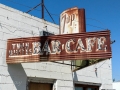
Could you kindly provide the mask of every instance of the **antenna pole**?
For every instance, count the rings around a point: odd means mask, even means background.
[[[41,4],[42,3],[41,7],[42,9],[42,19],[44,19],[44,0],[42,0]]]

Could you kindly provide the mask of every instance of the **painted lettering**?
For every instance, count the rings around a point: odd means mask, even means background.
[[[92,52],[103,51],[107,51],[106,38],[102,36],[103,37],[97,37],[81,38],[76,39],[78,40],[74,39],[68,39],[66,42],[62,43],[58,40],[52,40],[50,41],[46,40],[45,43],[44,42],[42,47],[41,42],[37,42],[21,43],[11,44],[11,50],[9,50],[9,56],[24,55],[41,55],[45,54],[43,55],[56,54],[61,54],[62,51],[65,51],[67,53],[80,53],[89,52],[87,53]]]
[[[104,37],[100,37],[98,38],[97,39],[97,51],[100,50],[105,50],[106,52],[107,47],[108,46],[103,44],[106,42],[106,38]]]
[[[51,54],[60,54],[61,50],[60,49],[60,45],[61,45],[60,41],[56,40],[55,42],[55,40],[51,42],[52,46],[52,49]]]
[[[80,49],[80,52],[85,52],[86,50],[84,45],[81,39],[82,38],[79,38],[77,44],[76,43],[76,48],[75,52],[78,52],[78,49]]]
[[[71,39],[67,41],[65,45],[65,49],[67,53],[73,53],[74,51],[75,50],[71,50],[71,44],[74,44],[76,42],[72,39]]]

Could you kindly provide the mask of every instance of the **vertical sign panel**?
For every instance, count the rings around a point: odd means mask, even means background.
[[[78,9],[76,6],[75,8],[71,8],[63,12],[60,16],[60,34],[65,34],[76,33],[85,32],[86,31],[85,24],[85,10],[83,9]]]

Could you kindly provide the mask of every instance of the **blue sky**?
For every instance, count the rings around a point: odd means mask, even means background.
[[[120,53],[119,55],[120,47],[120,29],[119,31],[120,25],[120,0],[44,0],[45,4],[45,5],[51,14],[54,19],[57,25],[58,23],[59,25],[59,17],[60,13],[61,13],[65,10],[69,8],[77,6],[79,8],[84,8],[86,11],[86,30],[87,32],[92,31],[98,31],[102,30],[107,29],[111,30],[111,40],[115,40],[116,41],[115,43],[111,45],[112,49],[112,61],[113,79],[114,77],[116,81],[119,80],[120,80],[120,66],[119,59]],[[0,0],[0,3],[4,4],[11,7],[15,8],[24,12],[28,11],[30,8],[28,7],[33,7],[41,2],[41,0]],[[41,10],[41,7],[38,7],[37,10],[32,11],[28,14],[30,14],[34,16],[42,18],[41,17],[41,12],[38,10]],[[45,20],[52,22],[52,21],[48,14],[46,12],[45,14]]]

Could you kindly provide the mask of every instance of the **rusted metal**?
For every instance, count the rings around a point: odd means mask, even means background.
[[[107,31],[91,32],[87,32],[72,34],[57,35],[51,36],[34,37],[22,38],[12,39],[8,39],[7,44],[6,61],[8,63],[18,63],[33,62],[50,61],[56,61],[73,60],[81,60],[98,59],[105,59],[113,57],[111,55],[110,37],[110,32],[108,29]]]
[[[65,11],[61,14],[60,23],[60,32],[61,30],[60,34],[64,34],[77,33],[86,32],[86,28],[85,24],[86,26],[85,21],[85,9],[79,9],[76,7],[72,8],[71,8]],[[72,64],[76,63],[72,61],[71,64],[71,70],[73,68],[72,65]],[[64,64],[64,61],[63,62]]]
[[[85,9],[79,9],[79,13],[78,11],[79,17],[79,26],[80,34],[82,32],[86,32],[86,26],[85,13]]]
[[[72,8],[71,8],[63,12],[62,13],[60,16],[60,34],[64,34],[75,33],[86,32],[85,16],[85,9],[79,9],[76,7]]]

